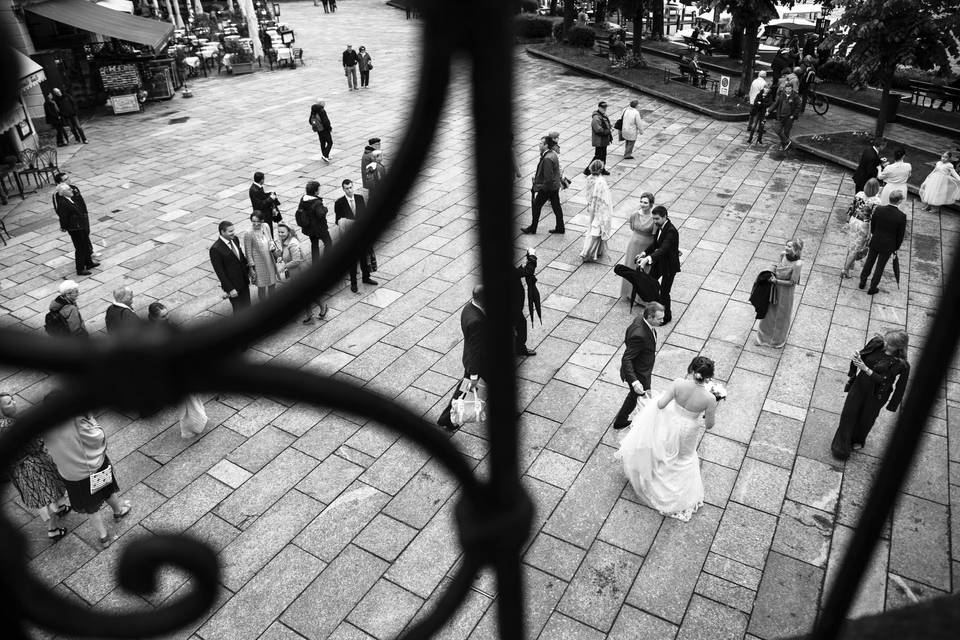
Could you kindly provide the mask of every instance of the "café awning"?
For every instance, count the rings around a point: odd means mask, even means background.
[[[173,31],[173,25],[169,23],[130,15],[94,4],[85,0],[48,0],[42,3],[25,5],[24,9],[34,14],[90,32],[151,47],[155,53],[159,53],[165,46]]]
[[[42,66],[21,52],[13,49],[13,56],[18,69],[18,90],[22,92],[40,84],[46,78]]]

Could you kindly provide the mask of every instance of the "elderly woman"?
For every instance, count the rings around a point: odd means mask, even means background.
[[[25,447],[9,469],[10,480],[18,492],[24,506],[36,512],[43,520],[48,522],[48,538],[56,542],[66,535],[67,531],[60,526],[60,517],[69,510],[66,494],[66,489],[57,471],[57,467],[45,449],[41,438],[36,438]],[[17,405],[12,395],[0,391],[0,432],[15,422],[17,412]]]
[[[801,258],[804,242],[797,237],[786,243],[778,264],[773,266],[771,280],[775,287],[773,299],[770,303],[766,316],[760,320],[756,340],[758,346],[781,348],[785,345],[790,326],[795,287],[799,282],[803,263]]]
[[[890,204],[890,194],[895,191],[900,191],[903,195],[905,201],[908,195],[908,187],[907,182],[912,172],[912,168],[911,164],[905,161],[905,149],[899,148],[894,151],[894,162],[888,164],[885,159],[882,159],[882,168],[878,175],[879,180],[886,182],[880,194],[880,204],[885,206]]]
[[[654,194],[645,191],[640,197],[640,209],[629,217],[629,224],[632,234],[627,246],[625,254],[621,263],[635,270],[637,270],[636,257],[645,251],[653,242],[655,230],[651,212],[655,202]],[[629,301],[632,293],[632,284],[625,279],[621,286],[620,297]]]
[[[284,279],[292,278],[305,271],[309,264],[304,258],[298,237],[294,229],[285,223],[280,223],[277,228],[277,232],[283,264],[285,269]],[[314,324],[312,303],[307,305],[303,324],[308,325]],[[317,318],[323,319],[328,311],[328,306],[322,300],[318,304]]]
[[[580,255],[583,262],[590,262],[595,261],[606,253],[607,243],[611,235],[612,219],[612,200],[609,187],[602,173],[605,164],[599,160],[593,160],[588,167],[590,172],[587,189],[588,193],[587,212],[589,219],[589,225],[584,235],[583,247]]]
[[[845,390],[847,395],[840,417],[840,422],[830,448],[834,457],[845,461],[853,450],[863,448],[867,436],[875,423],[882,406],[886,403],[888,411],[896,411],[903,397],[909,374],[907,358],[908,334],[901,330],[894,330],[872,337],[861,351],[854,352],[849,369]]]
[[[91,523],[98,536],[99,541],[104,548],[117,539],[117,535],[109,536],[99,511],[105,502],[111,506],[115,520],[120,520],[130,512],[132,506],[126,501],[121,502],[117,496],[119,489],[111,462],[106,453],[106,442],[103,430],[92,415],[86,414],[50,429],[44,436],[46,446],[66,487],[72,508],[75,512],[89,514]],[[56,391],[46,395],[47,402],[56,398]]]
[[[250,270],[250,281],[256,285],[258,293],[258,300],[263,300],[272,294],[278,280],[275,253],[276,249],[275,244],[268,234],[267,229],[263,221],[264,215],[261,211],[255,211],[250,215],[251,229],[243,235],[243,248]]]
[[[841,273],[842,279],[851,277],[850,271],[855,261],[866,255],[870,233],[870,223],[873,211],[880,203],[879,193],[880,189],[877,178],[870,178],[862,190],[855,195],[852,212],[848,220],[848,248],[843,269]]]

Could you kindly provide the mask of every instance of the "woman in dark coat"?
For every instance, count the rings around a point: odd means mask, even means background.
[[[903,397],[909,374],[909,365],[906,359],[908,337],[905,331],[895,330],[873,337],[861,351],[854,353],[849,371],[849,379],[845,388],[848,394],[841,413],[840,422],[831,446],[833,457],[846,461],[852,449],[861,449],[880,412],[881,407],[886,403],[888,411],[896,411]]]

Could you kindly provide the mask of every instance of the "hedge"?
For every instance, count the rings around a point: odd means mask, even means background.
[[[515,28],[517,36],[521,38],[545,38],[551,35],[553,24],[553,20],[544,17],[524,15],[516,16],[515,23]]]

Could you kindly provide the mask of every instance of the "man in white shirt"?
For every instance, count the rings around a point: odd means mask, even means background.
[[[342,182],[343,196],[334,202],[335,221],[342,233],[348,229],[352,221],[364,215],[365,209],[365,199],[360,195],[354,193],[354,186],[351,180],[345,178]],[[372,279],[370,275],[373,268],[372,250],[368,249],[362,252],[360,258],[354,262],[350,275],[351,289],[354,293],[358,293],[357,278],[357,263],[359,263],[363,283],[375,286],[379,283]]]

